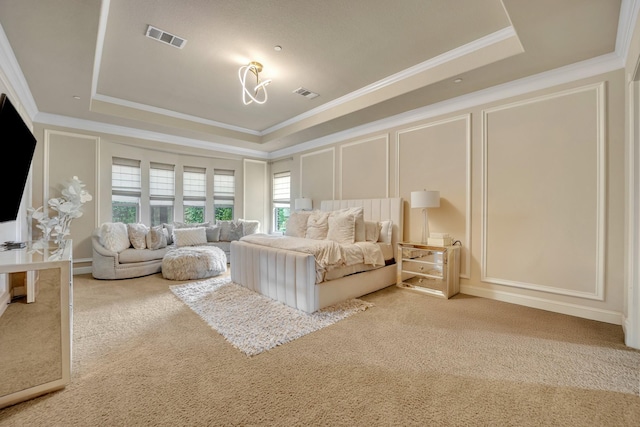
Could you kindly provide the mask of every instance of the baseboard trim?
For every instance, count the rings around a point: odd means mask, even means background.
[[[92,267],[90,266],[86,266],[88,267],[78,267],[73,269],[73,275],[85,274],[89,274],[92,273]]]
[[[460,285],[460,293],[480,297],[506,302],[567,315],[619,325],[623,324],[622,313],[606,310],[549,300],[547,299],[516,294],[508,292],[486,289],[471,285]]]

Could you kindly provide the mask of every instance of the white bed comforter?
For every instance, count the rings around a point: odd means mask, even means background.
[[[258,233],[245,236],[240,239],[245,242],[275,248],[307,253],[314,255],[317,267],[322,270],[330,270],[330,269],[362,263],[374,266],[384,266],[385,264],[383,253],[378,244],[370,242],[357,242],[353,244],[340,244],[331,240],[320,240],[297,237],[287,236],[270,235],[262,233]]]

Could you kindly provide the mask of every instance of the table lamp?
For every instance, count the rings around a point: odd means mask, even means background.
[[[312,200],[308,198],[299,198],[295,199],[295,210],[304,210],[302,211],[308,210],[312,210]]]
[[[423,208],[423,218],[422,243],[426,245],[429,235],[429,228],[427,216],[427,209],[441,206],[440,205],[440,192],[431,190],[424,190],[420,191],[411,191],[411,208]]]

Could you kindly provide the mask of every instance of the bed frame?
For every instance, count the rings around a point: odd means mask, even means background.
[[[295,308],[310,313],[339,302],[364,295],[394,284],[396,280],[396,265],[392,264],[381,268],[351,275],[342,278],[316,284],[315,257],[310,254],[262,246],[234,240],[231,244],[230,260],[232,281]],[[391,220],[393,225],[392,230],[392,247],[397,260],[397,242],[401,240],[403,235],[403,202],[401,198],[386,198],[382,199],[328,200],[321,202],[320,210],[328,211],[352,207],[363,207],[365,221]]]

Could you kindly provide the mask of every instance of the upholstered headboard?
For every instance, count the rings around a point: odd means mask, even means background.
[[[367,221],[376,221],[391,220],[393,225],[392,230],[392,242],[394,254],[397,258],[397,242],[401,240],[403,235],[403,202],[402,198],[384,198],[380,199],[365,199],[343,200],[321,200],[320,211],[329,211],[353,207],[363,207],[364,219]]]

